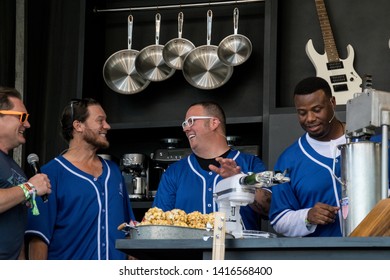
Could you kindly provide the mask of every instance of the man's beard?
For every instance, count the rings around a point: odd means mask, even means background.
[[[106,149],[109,147],[109,143],[107,139],[105,138],[104,137],[104,141],[99,138],[91,129],[87,128],[84,135],[84,140],[89,144],[97,148],[98,149]]]

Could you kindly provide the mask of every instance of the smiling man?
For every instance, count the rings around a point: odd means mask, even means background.
[[[28,207],[34,206],[35,200],[35,195],[42,195],[50,192],[50,184],[49,180],[45,174],[37,174],[28,180],[23,171],[13,159],[11,153],[13,149],[27,142],[23,133],[31,126],[28,120],[28,114],[22,100],[19,92],[12,88],[0,87],[0,234],[0,259],[24,259],[23,240],[26,225],[27,213]]]
[[[345,126],[335,115],[336,101],[327,82],[323,79],[318,77],[309,77],[298,83],[294,92],[294,100],[299,122],[306,133],[282,153],[275,166],[275,170],[289,170],[286,176],[290,177],[291,182],[273,187],[270,215],[271,224],[278,233],[287,236],[342,236],[339,199],[341,198],[341,188],[340,184],[333,174],[333,164],[335,164],[335,175],[340,178],[340,166],[339,162],[340,152],[336,147],[347,142],[344,134]]]
[[[41,213],[39,218],[30,215],[26,237],[30,240],[29,253],[30,259],[59,259],[63,260],[72,259],[80,260],[121,259],[127,259],[126,255],[115,248],[115,243],[117,239],[125,238],[125,233],[116,229],[119,225],[126,221],[135,220],[128,195],[120,169],[114,162],[103,159],[95,153],[100,149],[109,148],[109,143],[106,136],[110,126],[107,122],[105,112],[98,102],[92,99],[83,99],[79,100],[72,100],[64,109],[61,121],[63,138],[69,143],[69,147],[65,152],[42,167],[42,172],[47,173],[52,183],[53,194],[47,203],[39,205]]]
[[[265,166],[258,156],[243,153],[228,146],[226,138],[226,120],[224,112],[220,106],[213,102],[200,102],[191,105],[186,112],[185,120],[182,124],[183,131],[187,137],[193,153],[187,157],[170,165],[162,176],[153,205],[165,211],[171,210],[175,208],[183,210],[187,213],[198,211],[204,215],[218,210],[213,195],[216,184],[224,178],[241,172],[260,172],[265,171]],[[243,222],[243,228],[249,230],[260,230],[260,215],[267,218],[270,200],[270,192],[262,189],[257,194],[258,204],[242,207],[240,211]]]

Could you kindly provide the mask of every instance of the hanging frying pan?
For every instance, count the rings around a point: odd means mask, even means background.
[[[175,70],[167,65],[164,60],[162,55],[163,45],[159,45],[160,29],[161,16],[158,12],[155,17],[156,29],[155,41],[155,45],[151,45],[144,48],[139,52],[135,60],[135,66],[138,73],[144,78],[150,81],[156,82],[166,80],[174,74]]]
[[[233,72],[233,67],[223,64],[218,57],[217,51],[218,47],[210,44],[211,38],[212,16],[212,11],[208,9],[207,16],[207,44],[196,48],[189,53],[185,58],[183,64],[183,73],[186,80],[196,88],[208,90],[218,88],[225,84],[230,78]]]
[[[146,88],[151,82],[140,76],[137,72],[135,68],[134,62],[136,57],[139,52],[131,49],[132,43],[132,39],[133,19],[132,15],[128,15],[128,49],[119,51],[110,56],[106,61],[103,67],[103,74],[104,80],[109,88],[118,93],[123,94],[134,94],[139,92]]]
[[[239,65],[243,63],[248,59],[251,54],[252,50],[252,44],[250,40],[245,36],[238,33],[238,25],[239,13],[238,8],[235,8],[233,14],[234,30],[234,34],[228,36],[221,41],[218,47],[218,56],[221,61],[225,64],[231,66],[235,66]]]
[[[184,15],[181,11],[178,15],[178,38],[172,39],[168,42],[165,45],[162,53],[164,61],[172,68],[179,70],[181,70],[183,65],[184,58],[189,52],[195,48],[195,45],[190,41],[186,39],[182,38],[182,32],[184,17]]]

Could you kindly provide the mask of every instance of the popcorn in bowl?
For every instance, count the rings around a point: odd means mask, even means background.
[[[153,207],[146,212],[142,221],[138,226],[147,225],[170,225],[202,229],[213,227],[214,223],[214,213],[207,214],[203,214],[198,211],[195,211],[188,214],[184,211],[180,209],[173,209],[165,212],[161,209],[157,207]]]

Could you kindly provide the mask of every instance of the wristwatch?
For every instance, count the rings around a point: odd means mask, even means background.
[[[305,220],[306,227],[309,228],[313,225],[308,219],[308,217],[306,217]]]

